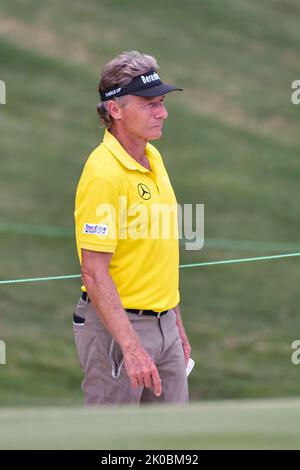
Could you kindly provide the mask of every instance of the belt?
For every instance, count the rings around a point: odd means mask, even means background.
[[[129,313],[132,313],[138,315],[154,316],[158,318],[159,318],[169,312],[168,311],[168,310],[160,312],[156,312],[152,310],[147,310],[131,309],[127,309],[125,310]]]
[[[167,310],[160,312],[156,312],[152,310],[148,310],[132,309],[127,309],[125,310],[129,313],[132,313],[138,315],[154,316],[158,318],[159,318],[163,315],[164,315],[169,311]],[[91,302],[91,300],[88,296],[87,292],[82,292],[81,298],[86,302]]]

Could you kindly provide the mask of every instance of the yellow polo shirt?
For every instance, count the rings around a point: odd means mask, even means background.
[[[179,257],[177,207],[177,201],[160,154],[151,144],[147,144],[145,151],[151,167],[151,172],[129,155],[114,136],[106,129],[103,141],[90,155],[85,165],[77,188],[75,207],[76,242],[79,259],[82,264],[81,249],[113,253],[109,271],[120,296],[123,308],[148,309],[162,311],[175,307],[179,302]]]

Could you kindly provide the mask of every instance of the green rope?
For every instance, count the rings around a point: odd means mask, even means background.
[[[12,284],[16,283],[33,282],[43,281],[58,280],[64,279],[79,278],[82,276],[80,275],[67,275],[63,276],[56,276],[48,277],[34,278],[30,278],[20,279],[10,280],[0,281],[0,284]]]

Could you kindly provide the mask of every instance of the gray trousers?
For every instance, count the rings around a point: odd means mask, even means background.
[[[80,363],[84,376],[82,383],[82,388],[84,395],[84,401],[86,405],[140,404],[147,403],[173,403],[184,404],[188,402],[188,388],[183,350],[176,323],[175,311],[171,310],[160,318],[149,316],[139,316],[128,312],[129,318],[140,339],[142,345],[152,358],[155,363],[162,381],[162,393],[158,398],[154,395],[153,390],[142,386],[136,388],[132,387],[123,362],[122,350],[104,326],[92,303],[86,303],[81,297],[76,306],[75,314],[84,319],[84,323],[73,323],[73,327],[77,352]]]

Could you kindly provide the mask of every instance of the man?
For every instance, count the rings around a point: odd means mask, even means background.
[[[106,127],[103,142],[92,152],[86,163],[77,188],[75,208],[76,239],[83,280],[82,295],[76,307],[73,324],[77,352],[84,375],[82,386],[86,405],[163,402],[184,403],[188,402],[188,391],[186,369],[191,349],[182,322],[179,305],[178,277],[179,267],[177,221],[169,224],[167,237],[160,226],[166,219],[157,213],[157,208],[177,206],[175,196],[160,154],[149,142],[162,137],[163,123],[168,116],[164,103],[164,96],[172,91],[181,89],[162,83],[157,73],[158,67],[156,60],[150,56],[131,51],[117,56],[103,68],[99,85],[100,101],[97,109],[101,121]]]

